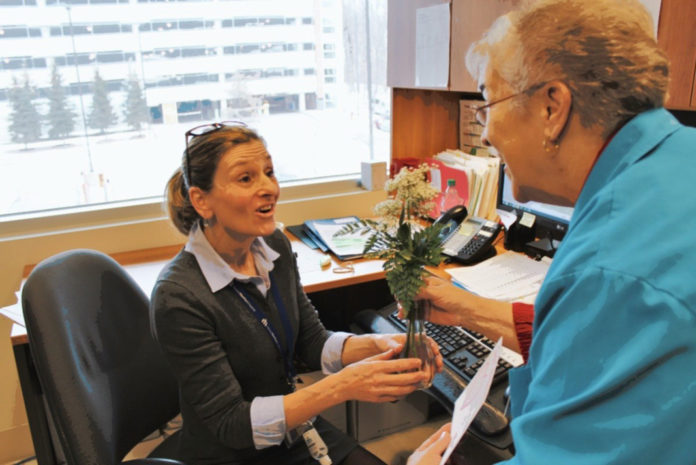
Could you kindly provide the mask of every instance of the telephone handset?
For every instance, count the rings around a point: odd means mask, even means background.
[[[450,209],[435,220],[435,224],[444,224],[441,234],[443,242],[443,254],[462,264],[473,264],[483,260],[495,254],[493,242],[501,230],[501,224],[481,218],[466,215],[468,210],[461,204]]]

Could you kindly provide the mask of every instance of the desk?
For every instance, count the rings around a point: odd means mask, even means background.
[[[318,250],[311,249],[290,233],[286,233],[291,240],[291,246],[297,257],[298,266],[305,291],[316,305],[325,299],[328,291],[356,294],[348,288],[358,285],[381,285],[386,288],[381,260],[358,259],[343,263],[332,256],[330,266],[322,268],[319,260],[326,255]],[[52,439],[48,414],[29,348],[27,332],[23,326],[16,324],[12,327],[11,340],[13,349],[36,455],[39,465],[54,465],[58,463],[56,451]],[[159,273],[166,263],[181,249],[181,245],[111,255],[115,260],[123,265],[144,291],[146,295],[150,294]],[[354,310],[361,310],[358,297],[352,295],[347,299],[343,299],[343,306],[355,306]],[[354,268],[351,273],[335,273],[333,269],[349,263]],[[449,265],[443,265],[436,273],[447,277],[443,269]],[[32,267],[26,267],[25,276],[29,273]],[[334,294],[332,308],[337,299]],[[342,313],[340,306],[335,313]],[[379,307],[382,303],[377,302],[373,304]],[[373,295],[363,296],[369,300]]]

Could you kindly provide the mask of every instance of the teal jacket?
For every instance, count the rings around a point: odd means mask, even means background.
[[[682,126],[667,110],[657,109],[637,115],[618,132],[600,156],[578,198],[567,234],[555,257],[535,303],[533,337],[528,364],[510,373],[513,436],[517,455],[506,463],[535,465],[676,464],[696,464],[696,129]]]

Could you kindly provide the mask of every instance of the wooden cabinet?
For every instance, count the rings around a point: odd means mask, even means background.
[[[418,9],[440,4],[450,4],[449,82],[439,90],[477,92],[476,84],[466,70],[464,59],[469,46],[481,37],[497,17],[516,7],[522,0],[390,0],[388,15],[388,85],[392,87],[417,88],[415,76],[416,72],[416,18]],[[667,107],[673,109],[696,109],[696,22],[696,0],[662,0],[658,29],[658,42],[670,58],[671,74]]]
[[[696,109],[696,0],[662,0],[658,31],[658,43],[666,52],[670,60],[670,82],[666,107],[672,109]]]
[[[392,159],[417,158],[426,158],[446,149],[459,147],[459,99],[480,98],[473,80],[465,69],[464,58],[470,44],[479,39],[497,17],[515,7],[520,0],[389,0],[389,42],[388,85],[392,87]],[[671,77],[667,107],[676,110],[696,110],[696,29],[694,21],[696,17],[696,0],[662,0],[658,31],[658,43],[666,51],[671,63]],[[417,9],[444,3],[450,4],[451,18],[450,65],[449,82],[446,88],[438,89],[417,88],[414,84],[415,54],[415,21]],[[696,113],[682,112],[682,116]]]
[[[455,92],[415,89],[394,88],[392,94],[392,116],[391,127],[392,131],[391,150],[392,159],[416,158],[420,159],[430,157],[446,149],[458,148],[459,144],[459,101],[462,97],[461,93]]]
[[[420,159],[430,157],[444,150],[459,147],[459,100],[467,98],[481,98],[477,91],[477,84],[466,70],[464,59],[469,46],[481,37],[497,17],[514,8],[521,0],[390,0],[388,15],[388,62],[387,83],[392,89],[392,159],[416,158]],[[417,9],[443,4],[450,4],[449,83],[441,89],[419,88],[416,84],[416,55]]]
[[[425,88],[417,84],[417,36],[431,34],[436,37],[439,31],[424,30],[428,23],[417,24],[418,10],[438,5],[449,4],[449,44],[448,63],[445,64],[449,78],[447,83],[440,89],[471,92],[477,92],[477,85],[466,70],[464,59],[469,46],[481,37],[497,17],[514,8],[522,0],[390,0],[388,11],[388,61],[387,84],[392,87],[415,88]]]

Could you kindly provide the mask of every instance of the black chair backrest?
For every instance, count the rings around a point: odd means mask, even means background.
[[[32,356],[68,464],[117,464],[138,442],[179,413],[177,384],[150,332],[147,296],[118,263],[104,254],[89,250],[72,250],[42,261],[28,277],[22,292],[22,302]]]

